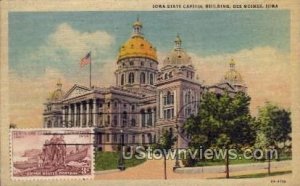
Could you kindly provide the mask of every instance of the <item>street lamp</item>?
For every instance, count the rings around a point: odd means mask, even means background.
[[[122,170],[121,171],[125,170],[125,166],[123,156],[124,139],[123,129],[121,129],[121,137],[120,141],[121,139],[120,146],[121,144],[120,149],[121,147],[120,152],[120,153],[118,165],[118,169]]]
[[[178,142],[179,144],[179,130],[178,132],[179,127],[176,123],[176,129],[177,133],[176,136],[177,134],[176,147],[176,159],[175,164],[173,168],[173,172],[174,171],[178,168],[180,168],[179,159],[178,146],[179,146]]]

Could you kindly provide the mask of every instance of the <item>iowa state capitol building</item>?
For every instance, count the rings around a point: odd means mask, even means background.
[[[221,95],[225,90],[233,94],[239,91],[246,91],[247,88],[244,83],[240,74],[236,71],[234,62],[230,61],[230,68],[226,74],[220,78],[220,82],[211,86],[204,85],[197,80],[195,73],[195,69],[189,56],[182,47],[182,40],[178,35],[175,40],[175,45],[164,60],[159,63],[163,63],[162,68],[158,70],[158,64],[156,48],[147,40],[142,33],[142,24],[138,19],[133,25],[133,32],[131,37],[121,46],[117,59],[117,68],[114,73],[116,81],[115,86],[105,87],[86,87],[75,84],[71,89],[65,92],[62,89],[62,84],[58,81],[57,88],[51,95],[45,104],[44,117],[44,128],[63,127],[94,127],[96,133],[95,138],[98,148],[107,151],[115,150],[116,146],[112,144],[119,142],[123,133],[124,137],[124,143],[133,146],[136,144],[151,143],[157,141],[165,129],[176,132],[176,126],[181,126],[187,117],[197,113],[199,101],[201,96],[204,92],[211,91]],[[184,147],[188,144],[181,136],[178,140],[179,147]]]

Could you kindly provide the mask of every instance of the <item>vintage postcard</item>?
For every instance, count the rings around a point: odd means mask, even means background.
[[[53,130],[45,129],[12,129],[10,132],[11,169],[12,179],[19,180],[26,180],[55,178],[57,179],[62,178],[66,179],[71,178],[92,178],[94,170],[93,157],[94,154],[93,149],[93,144],[92,129],[58,129]]]
[[[298,185],[296,178],[299,173],[299,132],[300,110],[298,77],[300,73],[299,58],[300,16],[297,10],[299,3],[292,0],[284,2],[274,1],[191,1],[184,3],[180,1],[80,1],[76,0],[63,2],[45,1],[17,1],[1,1],[1,170],[1,184],[6,185],[78,185],[160,184],[180,185],[189,183],[194,185],[257,185]]]

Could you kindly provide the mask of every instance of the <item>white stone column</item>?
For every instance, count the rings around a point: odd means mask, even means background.
[[[78,115],[77,110],[77,106],[75,102],[74,107],[74,124],[77,128],[77,119]]]
[[[63,106],[62,109],[62,121],[61,126],[64,127],[65,125],[66,120],[65,113],[66,113],[65,110],[65,106]]]
[[[69,123],[71,120],[71,105],[69,105],[68,108],[67,116],[68,120],[67,118],[67,123],[66,123],[69,127]]]
[[[152,127],[154,127],[155,120],[154,113],[155,112],[154,108],[151,109],[152,111],[151,115],[152,113]]]
[[[173,95],[174,95],[173,99],[174,97],[173,101],[174,103],[173,102],[174,106],[174,117],[178,116],[177,115],[177,101],[176,94],[176,90],[174,90]]]
[[[89,116],[90,112],[90,106],[88,101],[86,104],[87,111],[86,114],[86,122],[85,126],[86,128],[89,124],[89,120],[90,120]]]
[[[96,100],[97,99],[93,99],[93,125],[96,126],[97,124],[97,116],[96,118],[97,114]]]
[[[83,104],[81,101],[80,106],[79,116],[80,120],[80,127],[84,126],[83,125]]]
[[[160,110],[159,108],[160,112],[160,116],[158,117],[163,118],[163,95],[161,91],[160,92],[160,102],[159,106]]]

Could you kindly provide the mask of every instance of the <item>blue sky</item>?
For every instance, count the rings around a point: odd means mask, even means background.
[[[11,117],[11,122],[19,124],[24,127],[41,127],[43,106],[50,92],[54,90],[57,80],[61,79],[65,91],[75,84],[88,86],[89,68],[80,68],[79,61],[88,51],[92,51],[93,71],[92,75],[93,79],[92,84],[101,87],[114,84],[114,71],[119,47],[129,38],[132,32],[132,24],[139,15],[144,27],[143,31],[147,39],[157,48],[160,62],[167,52],[173,48],[175,36],[179,33],[183,41],[183,46],[191,57],[201,82],[208,84],[219,82],[228,69],[228,63],[233,57],[237,63],[237,69],[241,74],[248,88],[248,92],[252,99],[251,104],[251,111],[255,111],[267,101],[275,102],[287,108],[290,106],[290,80],[288,75],[290,71],[289,61],[290,41],[290,13],[286,10],[263,10],[219,11],[187,11],[123,12],[28,12],[10,12],[9,17],[9,53]]]
[[[181,35],[185,49],[200,56],[206,56],[227,53],[233,53],[240,50],[268,46],[272,47],[284,52],[289,51],[289,39],[290,35],[289,30],[289,11],[281,10],[272,11],[266,10],[262,11],[256,10],[246,11],[185,11],[127,12],[55,12],[23,13],[21,12],[9,14],[9,58],[10,68],[22,74],[26,67],[40,67],[35,71],[39,71],[44,67],[51,64],[51,60],[42,63],[39,61],[30,59],[28,56],[37,51],[40,46],[44,45],[50,34],[54,32],[60,24],[66,23],[79,32],[83,32],[92,33],[98,30],[105,31],[114,37],[115,41],[108,51],[99,56],[104,62],[107,59],[115,59],[120,45],[127,40],[132,31],[131,26],[132,22],[139,16],[144,25],[143,31],[148,40],[161,52],[168,52],[173,46],[173,41],[177,33]],[[67,68],[62,66],[55,66],[58,68]]]

